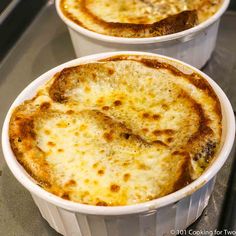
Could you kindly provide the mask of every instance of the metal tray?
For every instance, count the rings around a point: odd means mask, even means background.
[[[75,56],[67,29],[56,14],[54,5],[49,3],[43,8],[29,27],[0,64],[0,126],[1,126],[6,113],[18,93],[28,84],[38,76],[53,67],[76,57]],[[39,236],[55,236],[59,234],[53,230],[41,216],[30,195],[17,181],[10,172],[6,165],[3,157],[2,150],[0,150],[0,235],[9,236],[30,236],[34,235]],[[236,107],[236,60],[236,32],[235,27],[236,17],[236,13],[228,12],[222,18],[216,49],[211,59],[203,69],[209,75],[221,86],[228,96],[232,103],[235,111]],[[191,225],[185,235],[191,235],[192,230],[204,230],[208,231],[217,229],[219,221],[223,222],[220,226],[224,227],[224,221],[220,218],[223,206],[230,207],[224,204],[224,199],[230,174],[234,157],[233,152],[218,175],[215,188],[209,204],[198,221]],[[234,227],[236,227],[235,219],[233,219]]]

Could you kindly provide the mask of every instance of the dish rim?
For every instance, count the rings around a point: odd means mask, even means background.
[[[199,33],[206,28],[214,23],[221,17],[228,7],[230,2],[230,0],[223,0],[223,2],[221,6],[216,13],[209,18],[205,21],[196,26],[189,29],[172,34],[154,37],[144,38],[132,38],[118,37],[101,34],[87,29],[77,24],[65,16],[61,9],[60,4],[60,0],[56,0],[55,3],[56,9],[59,16],[65,24],[77,32],[78,32],[90,38],[106,42],[124,44],[146,44],[155,43],[166,42],[180,39],[186,36],[194,35]]]
[[[12,173],[21,184],[32,193],[45,200],[53,204],[68,210],[75,212],[97,215],[121,215],[138,213],[156,209],[174,203],[195,192],[203,186],[214,177],[221,168],[228,157],[233,145],[235,134],[235,120],[232,107],[227,97],[221,88],[207,75],[192,66],[178,60],[165,56],[146,52],[124,51],[118,52],[100,53],[79,58],[69,61],[54,68],[43,74],[32,82],[20,93],[12,104],[6,116],[2,130],[2,147],[5,159]],[[185,187],[175,192],[160,198],[134,205],[120,206],[96,206],[73,202],[72,201],[63,199],[45,190],[34,181],[16,159],[14,154],[10,146],[8,128],[9,130],[9,122],[14,108],[20,104],[25,100],[34,97],[38,87],[47,81],[57,72],[62,70],[63,68],[82,64],[117,55],[136,55],[151,56],[172,62],[197,73],[204,77],[214,90],[220,101],[222,109],[223,121],[226,125],[222,128],[225,133],[224,142],[221,149],[211,166],[197,179]]]

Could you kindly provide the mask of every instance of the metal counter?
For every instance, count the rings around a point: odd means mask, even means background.
[[[27,30],[18,41],[0,64],[0,124],[1,126],[7,111],[10,105],[22,89],[41,74],[53,67],[69,60],[75,58],[70,38],[66,27],[56,14],[54,5],[48,3],[41,11]],[[4,160],[2,150],[0,152],[0,236],[55,236],[59,234],[54,231],[41,216],[30,195],[17,181],[10,172]],[[220,27],[219,36],[216,49],[211,59],[203,70],[209,75],[221,86],[228,96],[235,110],[236,110],[236,31],[235,23],[236,21],[236,13],[228,12],[223,17]],[[232,164],[234,157],[233,152],[218,175],[215,188],[209,204],[198,221],[193,224],[190,229],[198,230],[202,229],[207,230],[212,230],[216,229],[219,222],[228,180],[232,168]]]

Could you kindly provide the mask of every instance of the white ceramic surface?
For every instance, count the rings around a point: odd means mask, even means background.
[[[202,68],[210,58],[215,47],[220,19],[222,15],[226,10],[229,4],[230,0],[223,0],[223,4],[217,13],[204,22],[193,28],[177,33],[169,35],[147,38],[129,38],[115,37],[99,34],[88,30],[82,27],[65,17],[62,12],[59,5],[61,0],[56,0],[56,7],[58,14],[67,26],[70,34],[75,52],[78,57],[84,56],[96,53],[125,50],[128,51],[143,51],[160,54],[176,58],[192,65],[197,68]]]
[[[213,189],[215,177],[217,173],[223,165],[227,158],[233,145],[235,130],[235,123],[233,111],[230,103],[225,94],[215,82],[202,72],[186,64],[170,58],[154,54],[135,52],[118,52],[116,53],[106,53],[88,56],[70,61],[57,67],[42,75],[25,88],[22,92],[16,99],[9,110],[4,123],[2,133],[2,140],[3,152],[7,163],[11,171],[22,185],[30,191],[42,215],[54,229],[64,235],[69,236],[148,236],[173,235],[174,229],[185,229],[199,217],[207,204]],[[218,96],[221,103],[223,118],[223,139],[222,146],[214,162],[197,180],[180,190],[161,198],[135,205],[128,206],[108,207],[85,205],[62,199],[46,191],[37,185],[24,169],[17,161],[10,147],[8,132],[9,122],[13,109],[25,100],[35,95],[37,88],[51,78],[56,72],[60,71],[64,68],[119,54],[129,54],[158,56],[159,60],[165,61],[185,70],[189,73],[196,72],[203,76],[211,85]]]
[[[197,191],[181,200],[164,207],[147,211],[139,214],[125,215],[111,216],[83,214],[72,212],[56,206],[50,203],[45,201],[33,194],[31,194],[42,215],[48,222],[52,228],[53,228],[63,235],[72,236],[161,236],[166,235],[164,236],[176,235],[177,231],[184,229],[191,224],[200,216],[207,205],[215,183],[215,177]]]

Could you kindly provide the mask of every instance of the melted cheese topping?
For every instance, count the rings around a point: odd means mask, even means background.
[[[203,22],[216,13],[222,4],[222,0],[147,0],[132,0],[128,1],[124,0],[112,0],[114,1],[106,0],[61,0],[61,8],[63,12],[68,18],[90,30],[103,34],[112,34],[112,31],[108,32],[107,25],[103,24],[108,23],[151,24],[163,20],[170,16],[175,15],[188,10],[197,10],[199,23]],[[120,27],[118,31],[123,31]]]
[[[141,0],[134,0],[130,1],[122,0],[108,1],[110,0],[98,1],[91,0],[86,2],[87,9],[93,13],[96,16],[108,22],[133,23],[135,24],[140,23],[150,24],[161,20],[169,16],[169,15],[173,15],[188,9],[187,4],[185,0],[178,0],[180,1],[172,0],[161,0],[157,1]],[[68,2],[68,6],[73,6],[72,2]]]
[[[76,201],[94,205],[104,203],[111,205],[122,205],[133,204],[156,198],[158,191],[158,196],[165,195],[165,192],[170,190],[175,180],[176,176],[171,173],[173,169],[180,169],[181,165],[184,161],[184,158],[178,155],[172,156],[168,150],[153,146],[152,147],[146,146],[135,139],[128,142],[125,138],[119,138],[123,130],[117,131],[118,127],[114,130],[110,127],[106,127],[106,124],[97,113],[85,111],[74,116],[67,115],[53,116],[44,120],[40,119],[36,126],[38,147],[47,154],[46,160],[50,165],[53,170],[54,176],[59,186],[68,186],[71,190],[70,198]],[[112,136],[113,141],[107,141],[106,134]],[[170,182],[170,187],[165,183]]]
[[[163,68],[156,69],[141,63],[136,58],[130,56],[129,60],[112,61],[87,64],[72,68],[68,68],[59,73],[37,92],[36,97],[18,107],[12,117],[10,125],[10,138],[12,147],[18,159],[30,173],[47,190],[57,195],[70,200],[87,204],[98,205],[129,205],[154,199],[170,193],[184,186],[201,175],[208,165],[219,145],[221,134],[221,116],[217,108],[219,104],[217,99],[205,80],[193,74],[189,76],[169,70],[166,63]]]

